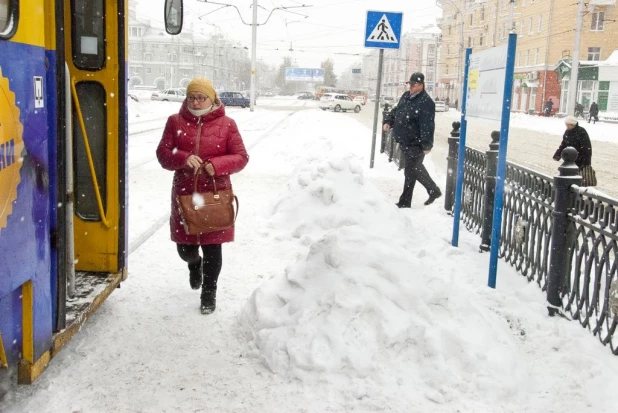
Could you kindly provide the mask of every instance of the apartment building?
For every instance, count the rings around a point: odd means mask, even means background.
[[[136,14],[137,1],[132,1],[129,6],[129,30],[128,49],[129,59],[129,87],[140,87],[158,89],[173,87],[185,87],[194,76],[203,76],[211,79],[218,90],[243,90],[249,88],[250,76],[250,61],[247,48],[220,35],[205,35],[188,26],[179,36],[169,36],[164,29],[155,27],[147,20],[139,19]]]
[[[565,106],[570,73],[561,68],[568,67],[573,53],[578,4],[576,0],[468,0],[437,0],[437,4],[442,7],[443,13],[438,22],[442,34],[439,53],[438,92],[448,95],[452,103],[461,96],[465,49],[471,47],[473,53],[488,48],[506,44],[509,32],[514,29],[517,36],[512,111],[531,113],[540,113],[545,102],[551,98],[554,103],[554,110],[562,111]],[[618,29],[615,0],[587,0],[581,37],[579,58],[584,68],[587,62],[607,60],[618,46]],[[577,101],[587,106],[592,100],[596,100],[601,82],[588,75],[591,71],[579,71]],[[511,2],[513,6],[511,24]]]

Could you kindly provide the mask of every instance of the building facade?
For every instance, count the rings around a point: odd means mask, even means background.
[[[245,90],[250,88],[250,61],[247,48],[220,35],[205,35],[197,33],[190,28],[177,36],[170,36],[164,30],[152,26],[149,21],[137,19],[136,10],[137,1],[129,4],[129,37],[128,41],[129,55],[129,88],[138,87],[157,89],[176,87],[185,87],[194,76],[203,76],[209,78],[218,90]]]
[[[531,113],[541,113],[545,102],[551,98],[554,103],[554,111],[562,111],[566,107],[568,76],[559,76],[557,69],[559,62],[572,57],[575,40],[575,24],[577,20],[577,1],[555,0],[436,0],[444,12],[438,22],[442,34],[439,55],[438,90],[443,89],[452,102],[460,97],[463,83],[464,56],[466,48],[472,48],[473,53],[488,48],[506,44],[509,32],[514,29],[517,36],[512,111]],[[618,46],[618,25],[614,24],[616,17],[615,0],[588,0],[581,36],[579,58],[581,62],[606,60]],[[591,96],[595,93],[593,84],[586,79],[578,81],[578,102],[584,103],[580,90],[586,89]],[[511,3],[513,3],[513,26],[509,24],[511,17]]]

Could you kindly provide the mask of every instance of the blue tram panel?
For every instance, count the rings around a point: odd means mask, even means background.
[[[81,75],[72,63],[72,39],[75,29],[71,21],[75,13],[65,22],[63,14],[50,19],[49,10],[60,10],[45,0],[30,0],[19,2],[9,2],[8,8],[0,8],[0,25],[9,20],[15,28],[9,33],[0,26],[0,368],[19,364],[19,381],[28,384],[40,375],[50,359],[78,328],[66,328],[59,320],[67,320],[65,271],[67,250],[65,238],[73,238],[75,234],[65,232],[66,153],[63,149],[65,137],[62,129],[67,123],[64,100],[65,82]],[[103,0],[109,51],[105,52],[107,66],[98,73],[88,72],[95,80],[81,81],[85,84],[97,82],[105,88],[103,96],[117,96],[116,103],[106,102],[107,119],[116,119],[118,126],[110,130],[118,131],[105,153],[94,155],[111,160],[106,170],[117,171],[124,190],[110,186],[111,190],[119,191],[114,207],[125,211],[126,197],[127,155],[126,99],[119,96],[127,92],[117,84],[126,82],[126,28],[127,18],[124,14],[128,0]],[[103,280],[114,279],[98,298],[105,299],[126,273],[126,215],[121,219],[116,218],[108,233],[121,229],[118,239],[108,238],[113,248],[123,251],[122,259],[118,258],[117,271],[95,267],[89,271]],[[80,314],[74,318],[80,326],[90,314]],[[57,55],[56,44],[64,49],[65,39],[67,56]],[[21,17],[17,19],[12,8],[19,4]],[[72,73],[65,77],[65,59]],[[78,7],[76,3],[63,2],[64,7]],[[79,106],[73,95],[72,102],[74,108]],[[103,205],[105,214],[112,207]],[[108,177],[104,174],[100,178],[104,183]],[[99,222],[93,221],[92,226],[101,226]]]

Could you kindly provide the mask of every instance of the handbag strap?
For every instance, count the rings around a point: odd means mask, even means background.
[[[205,173],[210,176],[213,184],[215,198],[218,198],[218,192],[216,184],[214,177],[206,173],[205,168],[205,162],[197,170],[194,175],[194,193],[196,193],[197,189],[198,175],[201,173]],[[201,135],[201,126],[202,128],[201,117],[198,123],[198,131],[195,145],[194,154],[199,157],[199,146]]]
[[[197,189],[198,176],[202,173],[203,173],[209,176],[213,185],[214,189],[213,194],[214,192],[215,198],[218,198],[218,191],[216,183],[214,176],[210,176],[210,175],[206,173],[204,164],[195,172],[194,177],[194,193],[198,192]]]

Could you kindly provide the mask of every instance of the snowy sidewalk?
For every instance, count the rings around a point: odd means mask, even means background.
[[[24,412],[338,412],[356,411],[429,412],[614,412],[618,403],[618,360],[577,323],[547,316],[543,293],[506,264],[499,261],[498,290],[487,289],[488,254],[478,254],[478,238],[462,229],[459,248],[450,247],[452,219],[443,212],[442,198],[428,208],[421,205],[427,196],[417,187],[412,210],[398,210],[394,205],[404,177],[379,154],[375,170],[367,170],[371,132],[349,116],[318,111],[301,111],[288,117],[252,147],[249,167],[232,179],[241,203],[236,242],[225,246],[216,313],[206,317],[199,313],[199,292],[189,289],[187,271],[169,238],[167,224],[130,256],[130,276],[58,356],[35,386],[19,387],[7,411]],[[242,113],[241,131],[269,130],[274,124],[258,126],[259,119]],[[168,202],[169,182],[162,182],[158,202]],[[437,182],[445,182],[428,157],[427,164]]]

